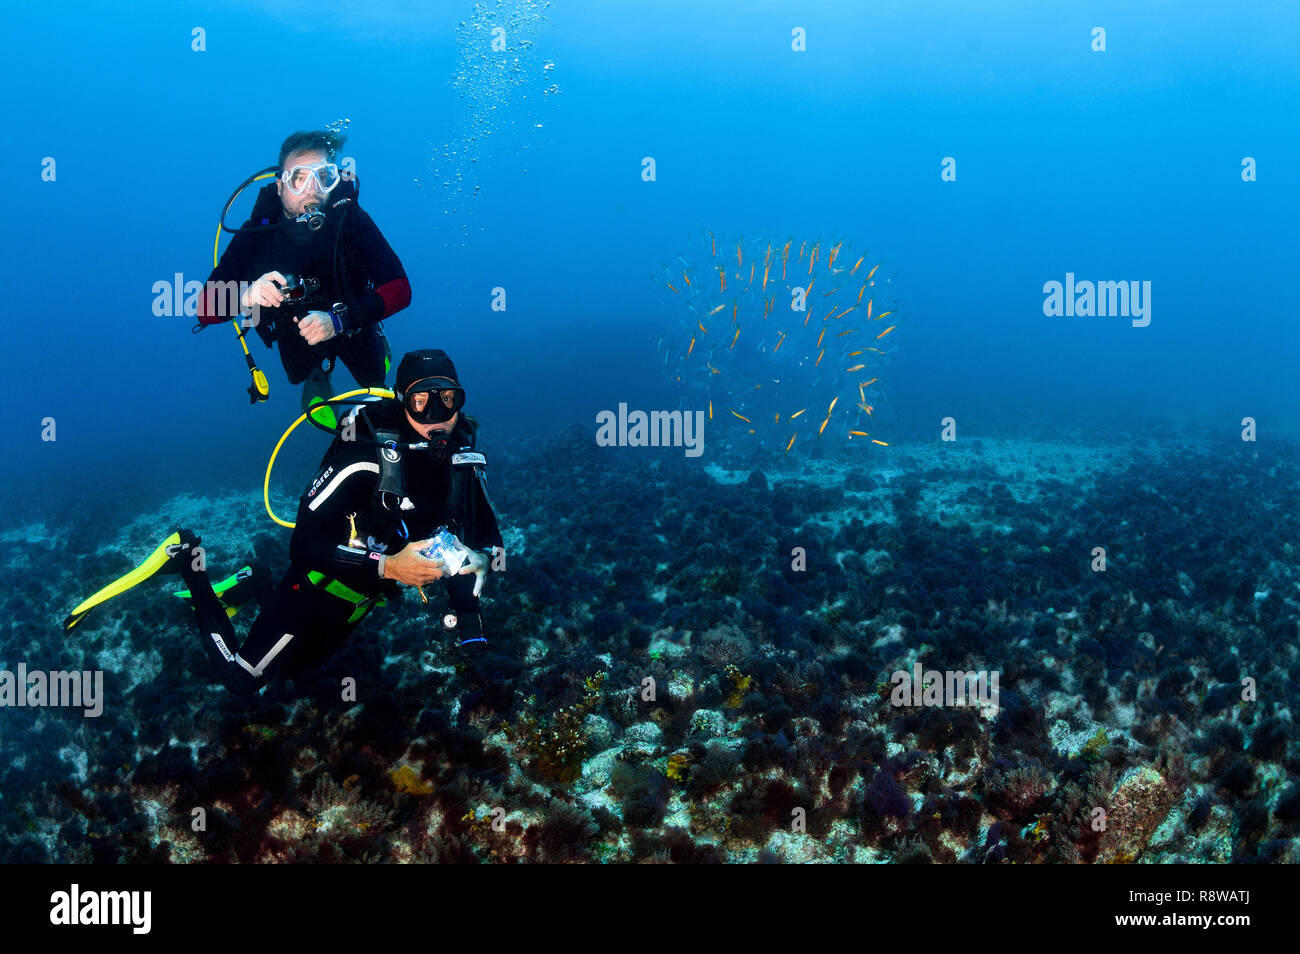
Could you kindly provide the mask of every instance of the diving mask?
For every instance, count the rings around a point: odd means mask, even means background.
[[[403,404],[413,420],[420,424],[436,424],[450,420],[465,404],[465,392],[454,380],[444,377],[430,377],[411,382],[402,395]]]
[[[295,195],[301,195],[306,191],[310,183],[314,178],[318,192],[325,194],[331,192],[340,182],[341,178],[337,165],[333,163],[323,163],[316,165],[296,165],[290,169],[282,172],[281,178],[286,188]]]

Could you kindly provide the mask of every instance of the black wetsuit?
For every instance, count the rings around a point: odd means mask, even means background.
[[[231,320],[227,301],[212,283],[251,282],[272,270],[306,279],[304,296],[287,300],[278,308],[260,307],[255,330],[269,348],[276,341],[289,382],[298,385],[315,369],[340,359],[363,387],[382,387],[385,383],[388,349],[380,321],[410,304],[410,286],[401,263],[369,215],[355,202],[356,188],[351,181],[341,183],[324,199],[325,225],[312,232],[303,223],[289,222],[274,228],[256,228],[235,234],[210,276],[205,296],[201,296],[198,318],[202,325]],[[296,321],[311,311],[329,311],[335,302],[347,305],[342,334],[310,347],[299,332]],[[284,222],[283,206],[272,182],[261,190],[246,227]]]
[[[227,688],[242,695],[257,691],[277,672],[294,672],[317,664],[340,647],[357,623],[377,604],[398,593],[398,583],[379,577],[379,554],[394,555],[410,541],[424,540],[444,524],[469,548],[483,552],[503,545],[485,483],[483,456],[474,451],[475,429],[463,416],[452,434],[450,458],[441,461],[422,451],[404,452],[399,467],[381,467],[379,447],[359,441],[335,440],[300,503],[291,545],[291,567],[240,645],[235,642],[233,626],[204,573],[182,563],[197,614],[201,640]],[[474,574],[446,577],[450,609],[462,618],[478,618],[478,598],[473,595]],[[377,428],[390,428],[402,443],[422,440],[408,425],[395,402],[384,402],[366,412]],[[348,516],[353,513],[357,537],[368,544],[365,550],[347,546],[352,532]],[[402,494],[380,494],[381,484]]]

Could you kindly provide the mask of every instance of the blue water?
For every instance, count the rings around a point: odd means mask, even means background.
[[[675,407],[653,344],[670,319],[652,274],[702,234],[848,242],[889,263],[908,319],[888,375],[892,440],[932,439],[942,416],[955,415],[963,434],[1068,419],[1100,423],[1151,414],[1233,430],[1247,414],[1273,433],[1290,430],[1297,392],[1292,307],[1297,197],[1287,163],[1296,152],[1294,43],[1300,19],[1283,5],[1074,6],[929,4],[595,4],[439,3],[422,12],[382,2],[354,9],[282,2],[187,5],[148,2],[125,7],[79,4],[13,11],[5,45],[8,207],[3,276],[11,298],[2,338],[11,398],[2,424],[11,486],[77,478],[89,471],[126,493],[134,467],[200,482],[205,471],[257,481],[261,460],[297,407],[275,355],[253,346],[273,385],[270,405],[249,407],[242,359],[227,327],[190,335],[191,320],[152,316],[153,282],[207,277],[217,212],[235,184],[273,159],[284,135],[346,117],[366,207],[404,263],[414,303],[385,324],[395,350],[442,346],[458,361],[476,413],[498,438],[546,435],[608,407]],[[1042,285],[1069,272],[1081,278],[1152,281],[1153,321],[1141,330],[1118,318],[1045,318]],[[456,24],[488,24],[513,12],[531,43],[511,77],[462,65]],[[448,145],[480,193],[449,198],[430,162]],[[498,110],[494,133],[468,145],[470,92]],[[508,311],[490,311],[491,288],[507,288]],[[1244,156],[1258,160],[1258,182],[1240,180]],[[957,159],[957,182],[940,181],[943,157]],[[806,28],[807,52],[791,51],[791,28]],[[641,181],[642,157],[656,158],[657,182]],[[1092,27],[1106,27],[1107,51],[1090,49]],[[56,442],[39,440],[44,417],[57,420]],[[206,52],[191,51],[193,27],[206,30]],[[40,178],[45,156],[56,159],[57,181]]]
[[[856,833],[825,848],[832,860],[1134,860],[1150,841],[1153,860],[1292,860],[1300,799],[1293,773],[1295,522],[1291,512],[1299,390],[1294,313],[1299,15],[1289,5],[660,2],[647,5],[531,0],[334,4],[250,2],[80,5],[9,11],[0,50],[6,91],[3,371],[5,665],[104,665],[119,696],[104,733],[72,737],[76,717],[6,713],[0,856],[118,860],[113,812],[85,804],[130,782],[135,814],[157,780],[181,778],[193,802],[226,797],[213,760],[273,764],[249,751],[321,743],[318,768],[256,784],[278,787],[254,834],[303,807],[401,805],[397,829],[436,801],[453,835],[465,826],[457,772],[476,776],[466,804],[521,808],[495,754],[507,732],[511,771],[619,809],[551,800],[542,857],[682,856],[682,844],[632,842],[690,800],[731,860],[803,857],[767,830],[800,797]],[[138,525],[198,519],[227,571],[258,550],[286,556],[287,537],[258,506],[266,457],[300,405],[275,353],[248,336],[272,389],[269,404],[249,405],[244,361],[231,329],[155,313],[155,284],[208,277],[218,214],[234,187],[275,160],[287,134],[341,125],[366,208],[404,264],[414,302],[384,323],[394,352],[441,347],[455,359],[493,469],[493,495],[521,564],[489,592],[493,680],[464,675],[429,634],[431,609],[396,603],[347,647],[347,665],[385,700],[340,730],[311,715],[289,725],[272,690],[260,736],[233,707],[216,730],[187,619],[153,582],[114,602],[68,641],[57,622],[83,595],[136,562],[156,540]],[[890,671],[921,665],[1001,670],[1008,694],[997,726],[875,705]],[[596,415],[619,408],[702,410],[716,403],[699,457],[598,448]],[[1148,319],[1045,315],[1047,282],[1130,282],[1149,290]],[[282,453],[276,490],[289,501],[315,472],[326,439],[303,432]],[[332,857],[307,828],[240,847],[239,860]],[[1110,797],[1129,844],[1042,819]],[[647,672],[691,684],[654,715],[622,705]],[[813,310],[834,348],[780,298],[819,267]],[[360,801],[319,781],[352,779],[353,732],[374,755]],[[472,861],[470,844],[435,832],[415,857]],[[586,734],[558,765],[542,730],[568,721]],[[664,730],[656,768],[608,756]],[[753,277],[789,242],[792,275],[770,292]],[[864,322],[829,312],[868,291],[877,311]],[[704,748],[694,736],[699,714],[737,749]],[[1166,780],[1133,809],[1137,767]],[[418,749],[428,788],[392,768]],[[1245,676],[1260,681],[1259,706],[1236,701]],[[861,467],[803,465],[809,456],[848,458]],[[251,189],[230,212],[233,225],[252,209]],[[1259,428],[1256,447],[1239,443],[1246,418]],[[813,573],[786,561],[807,546]],[[846,438],[858,426],[886,446]],[[946,419],[961,443],[938,443]]]

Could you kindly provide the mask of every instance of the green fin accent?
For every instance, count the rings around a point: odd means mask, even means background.
[[[251,567],[245,566],[234,574],[214,585],[213,589],[216,595],[220,596],[241,582],[251,577],[252,573]],[[188,588],[174,592],[172,595],[178,598],[189,599],[192,595]]]
[[[336,429],[338,421],[333,408],[328,406],[310,410],[313,406],[323,403],[333,395],[329,374],[316,367],[308,375],[303,385],[301,407],[305,413],[309,413],[315,422],[330,429]]]
[[[234,618],[242,607],[244,600],[234,604],[227,604],[220,598],[226,593],[252,577],[252,570],[250,566],[246,566],[213,586],[214,592],[222,603],[228,618]],[[177,598],[188,599],[192,597],[191,591],[184,589],[173,593]]]
[[[327,406],[321,406],[310,412],[313,419],[324,427],[331,429],[336,429],[338,425],[337,417],[331,407]]]
[[[153,575],[171,560],[166,548],[181,543],[179,533],[173,533],[157,547],[147,559],[134,569],[98,591],[77,606],[64,620],[65,630],[70,630],[78,624],[87,612],[96,606],[128,590]]]

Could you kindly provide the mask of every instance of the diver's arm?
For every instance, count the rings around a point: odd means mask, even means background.
[[[503,541],[496,516],[486,488],[486,476],[484,467],[474,466],[476,480],[466,481],[468,498],[465,508],[465,544],[472,550],[489,553],[495,549],[503,547]]]
[[[351,214],[350,221],[353,232],[352,248],[359,261],[359,272],[367,277],[373,288],[356,300],[346,302],[348,309],[344,320],[345,330],[355,331],[380,321],[407,307],[411,300],[410,284],[400,261],[369,215],[358,207]]]
[[[471,551],[471,557],[460,573],[477,575],[472,595],[477,598],[480,594],[488,571],[497,568],[493,558],[499,550],[503,552],[503,542],[496,517],[486,487],[485,464],[473,466],[474,479],[465,482],[466,487],[464,543]]]
[[[203,325],[217,324],[236,318],[240,313],[239,297],[243,290],[237,283],[247,280],[255,238],[247,234],[236,234],[211,272],[197,303],[197,321]],[[224,283],[232,283],[233,295],[223,294]]]

